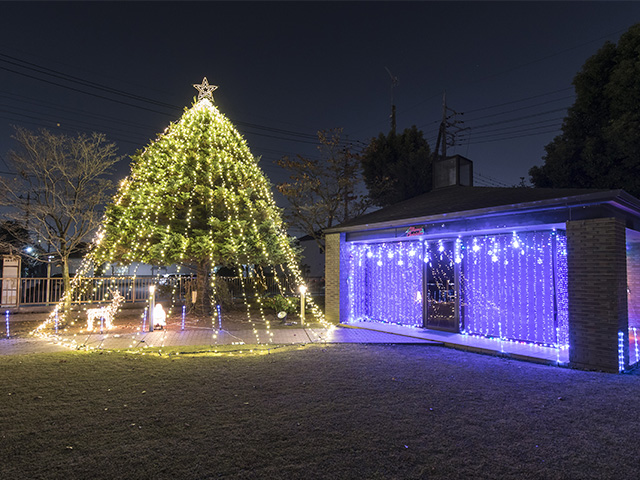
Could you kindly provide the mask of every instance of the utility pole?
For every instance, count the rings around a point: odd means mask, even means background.
[[[398,85],[398,77],[392,75],[392,74],[386,66],[385,69],[388,73],[390,77],[391,81],[391,86],[390,90],[391,94],[391,131],[394,136],[396,133],[396,107],[394,103],[394,87]]]
[[[446,123],[447,119],[446,94],[446,90],[443,94],[442,109],[442,116],[437,138],[436,143],[435,152],[435,158],[437,158],[441,143],[443,144],[442,149],[442,159],[446,158],[446,139],[444,142],[442,138],[446,138]]]
[[[443,94],[442,111],[442,117],[436,142],[435,154],[435,158],[438,158],[439,149],[442,152],[440,158],[443,159],[447,157],[447,146],[456,146],[456,135],[467,128],[465,128],[458,125],[465,123],[461,120],[457,120],[456,117],[464,114],[447,107],[446,100],[446,90]]]
[[[349,168],[349,159],[350,161],[349,154],[350,154],[348,146],[343,147],[344,165],[344,169],[345,191],[343,192],[344,196],[344,221],[349,220],[349,212],[348,214],[349,206],[349,194],[350,196],[349,188],[349,184],[347,180],[345,180],[349,178],[348,166]],[[347,140],[348,142],[348,135]]]

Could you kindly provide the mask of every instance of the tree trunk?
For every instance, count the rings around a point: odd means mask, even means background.
[[[197,287],[197,296],[195,304],[195,313],[198,315],[209,316],[212,312],[212,298],[211,300],[212,292],[210,278],[211,263],[207,260],[203,260],[198,263],[197,270],[196,289]]]
[[[63,307],[63,314],[65,318],[70,315],[71,307],[72,295],[70,281],[69,265],[69,261],[68,257],[61,259],[62,263],[63,292],[64,297],[65,299]]]

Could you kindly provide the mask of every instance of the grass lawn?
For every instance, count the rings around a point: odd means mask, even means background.
[[[89,353],[81,352],[0,357],[0,479],[115,478],[148,479],[262,478],[349,479],[404,478],[625,479],[638,478],[640,417],[640,375],[612,375],[549,367],[424,345],[352,345],[286,347],[261,355],[143,355],[120,352]]]

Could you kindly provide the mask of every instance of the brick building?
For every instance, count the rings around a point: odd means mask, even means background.
[[[639,361],[636,329],[640,329],[640,200],[620,190],[497,188],[471,186],[472,173],[469,167],[461,180],[459,172],[451,176],[448,186],[437,185],[431,192],[363,216],[326,231],[326,316],[330,321],[374,326],[391,325],[468,338],[494,339],[497,350],[506,344],[530,346],[532,352],[556,351],[558,362],[581,368],[618,372]]]

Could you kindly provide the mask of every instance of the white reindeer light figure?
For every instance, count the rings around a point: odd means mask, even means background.
[[[108,290],[112,293],[112,300],[110,304],[97,308],[87,309],[87,329],[92,332],[94,328],[94,323],[97,319],[99,325],[100,318],[104,319],[104,323],[103,328],[108,330],[113,328],[113,318],[119,307],[124,301],[124,297],[117,291]]]

